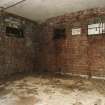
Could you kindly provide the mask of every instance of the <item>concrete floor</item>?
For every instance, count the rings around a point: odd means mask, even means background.
[[[0,105],[105,105],[105,81],[103,80],[90,80],[82,79],[78,77],[72,77],[68,78],[62,77],[50,77],[34,76],[26,76],[26,77],[15,79],[14,81],[10,80],[7,81],[9,82],[1,82],[0,89]]]

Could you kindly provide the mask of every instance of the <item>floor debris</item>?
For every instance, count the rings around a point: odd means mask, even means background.
[[[47,78],[32,76],[27,76],[27,77],[19,79],[11,82],[10,80],[6,85],[1,84],[0,87],[0,105],[59,105],[57,104],[62,105],[105,105],[105,88],[104,90],[105,85],[105,81],[81,79],[82,78],[55,78],[57,77],[50,79],[52,78]]]

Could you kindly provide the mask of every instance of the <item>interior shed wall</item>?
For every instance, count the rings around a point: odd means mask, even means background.
[[[76,13],[67,14],[49,19],[44,23],[40,25],[36,24],[36,23],[21,17],[6,13],[5,14],[1,14],[0,19],[0,77],[1,77],[19,72],[21,73],[34,71],[49,72],[55,73],[53,72],[64,73],[77,74],[81,75],[98,76],[104,76],[105,74],[105,34],[101,35],[95,35],[89,36],[88,33],[88,25],[96,23],[100,21],[100,18],[104,23],[105,21],[105,9],[95,8],[97,9],[92,9],[83,11],[75,12]],[[3,20],[11,18],[9,19],[14,18],[19,21],[22,25],[22,27],[24,30],[24,36],[23,38],[11,37],[6,35],[6,22]],[[57,28],[64,28],[66,29],[65,36],[64,38],[56,39],[54,39],[54,29],[56,29]],[[72,35],[72,28],[81,28],[82,30],[81,35]]]
[[[38,25],[36,23],[21,17],[15,16],[11,14],[6,13],[2,13],[0,17],[0,77],[2,77],[16,73],[28,72],[32,72],[30,71],[35,70],[36,64],[36,62],[38,66],[37,60],[38,54],[38,38],[36,32],[37,34],[37,27]],[[13,24],[14,18],[17,22],[17,25],[19,22],[19,24],[21,23],[24,30],[24,37],[20,38],[20,37],[11,36],[7,36],[6,33],[6,24],[5,20],[9,21],[9,24],[10,26],[12,22]]]
[[[40,66],[42,70],[47,71],[67,73],[78,74],[93,76],[97,76],[96,75],[100,76],[104,76],[105,74],[105,34],[101,35],[98,35],[88,36],[88,25],[91,24],[97,23],[100,19],[104,21],[105,23],[105,9],[99,8],[95,8],[97,9],[92,9],[83,11],[75,12],[76,13],[67,14],[49,19],[44,23],[41,25],[40,40],[41,51],[40,52]],[[66,37],[64,38],[57,39],[53,39],[54,33],[54,28],[58,28],[59,27],[64,27],[66,30]],[[82,32],[81,35],[72,35],[72,28],[82,28]]]

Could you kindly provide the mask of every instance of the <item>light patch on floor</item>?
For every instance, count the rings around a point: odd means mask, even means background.
[[[8,83],[2,84],[0,86],[0,105],[105,105],[105,88],[104,90],[105,85],[105,81],[103,80],[99,81],[95,80],[89,80],[78,78],[48,78],[40,77],[28,76],[24,78],[19,80],[11,81],[6,82]]]

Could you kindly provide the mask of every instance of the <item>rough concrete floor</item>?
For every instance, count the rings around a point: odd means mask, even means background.
[[[33,76],[27,76],[13,81],[9,80],[8,82],[1,82],[0,89],[0,105],[105,105],[105,81],[103,80],[88,80],[74,77],[66,78],[51,77]]]

